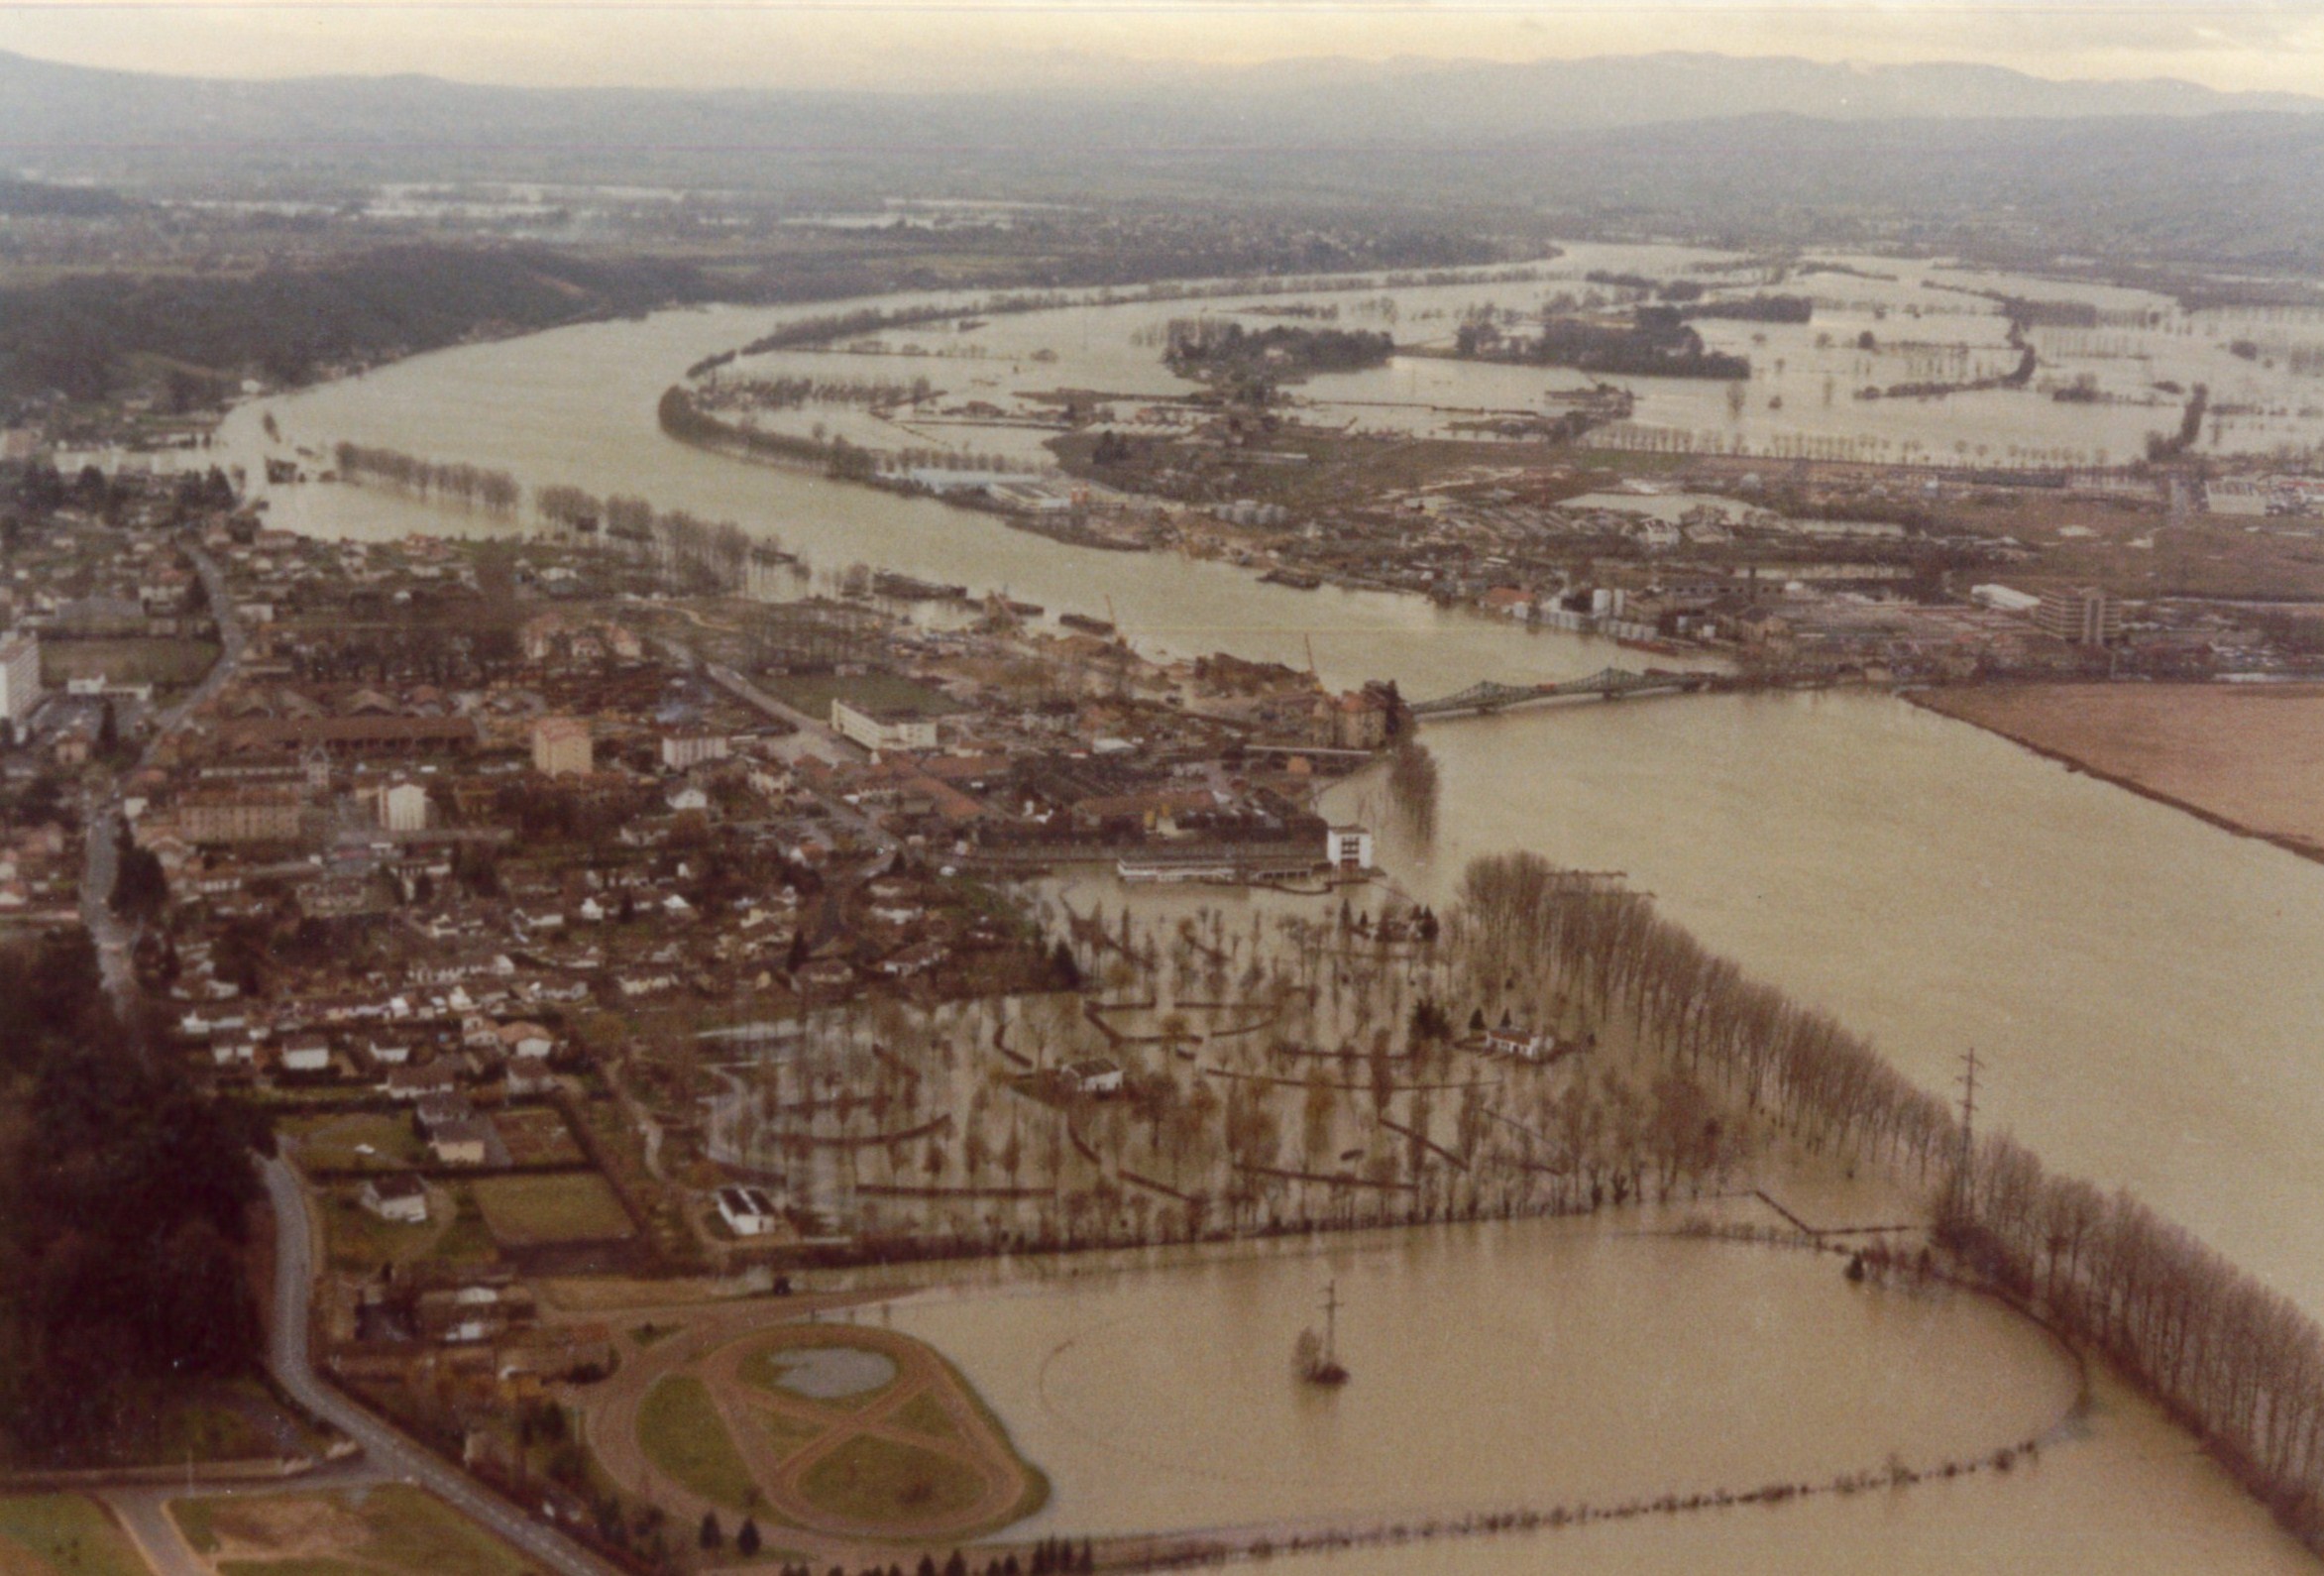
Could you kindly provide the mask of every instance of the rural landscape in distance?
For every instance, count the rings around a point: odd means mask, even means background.
[[[0,6],[0,1576],[1045,1576],[1250,1567],[1284,1576],[2324,1572],[2324,12],[2309,5],[1280,3],[443,4]]]

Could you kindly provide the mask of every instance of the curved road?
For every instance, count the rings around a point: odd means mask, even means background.
[[[497,1494],[408,1439],[321,1380],[313,1370],[308,1347],[309,1311],[313,1272],[313,1238],[303,1190],[287,1163],[275,1157],[261,1167],[277,1219],[276,1303],[268,1366],[292,1398],[361,1445],[371,1463],[386,1474],[425,1488],[506,1540],[527,1556],[558,1576],[625,1576],[620,1570],[547,1523],[528,1518]]]

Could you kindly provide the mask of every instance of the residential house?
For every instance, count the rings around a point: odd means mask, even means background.
[[[442,1061],[419,1066],[404,1065],[390,1067],[385,1080],[386,1092],[394,1100],[417,1102],[454,1095],[459,1084],[452,1069]]]
[[[405,1172],[367,1179],[358,1197],[362,1207],[381,1219],[403,1224],[425,1224],[429,1213],[425,1184],[418,1178]]]
[[[287,1073],[321,1073],[330,1071],[332,1057],[330,1042],[321,1036],[303,1035],[289,1038],[282,1043],[279,1054],[280,1069]]]
[[[430,1128],[428,1141],[432,1155],[438,1164],[448,1166],[482,1166],[488,1161],[495,1132],[488,1120],[473,1116],[437,1124]]]
[[[543,1060],[552,1055],[556,1048],[556,1040],[547,1029],[537,1023],[521,1021],[501,1026],[498,1032],[498,1043],[512,1056],[519,1059]]]

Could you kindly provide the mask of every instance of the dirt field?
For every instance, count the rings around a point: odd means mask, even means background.
[[[308,1576],[323,1570],[338,1576],[531,1576],[532,1568],[521,1556],[433,1497],[403,1484],[383,1484],[367,1490],[173,1501],[170,1508],[189,1544],[224,1576]]]
[[[119,639],[44,640],[41,652],[44,682],[59,689],[69,679],[103,677],[126,684],[151,683],[163,688],[181,687],[195,683],[216,661],[220,648],[212,642],[169,638],[123,638]]]
[[[2120,684],[2011,686],[1927,692],[1914,697],[1923,704],[2240,831],[2256,834],[2316,858],[2324,853],[2324,685],[2165,685]]]

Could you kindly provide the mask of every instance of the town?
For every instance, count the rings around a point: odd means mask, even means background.
[[[1074,1576],[1266,1563],[1283,1576],[2031,1568],[2292,1573],[2324,1548],[2324,1216],[2289,1206],[2324,1187],[2311,960],[2324,944],[2324,355],[2312,40],[2227,21],[2142,56],[2188,79],[2105,79],[2120,20],[2064,19],[2040,48],[1982,16],[1646,12],[1337,15],[1163,3],[1137,8],[629,8],[525,16],[1,15],[0,480],[0,1576]]]

